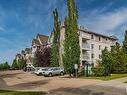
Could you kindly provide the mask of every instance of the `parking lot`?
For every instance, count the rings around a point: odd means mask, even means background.
[[[39,91],[43,91],[56,95],[75,95],[107,95],[108,92],[108,95],[123,95],[121,94],[120,94],[120,90],[115,88],[110,87],[98,86],[97,84],[103,83],[103,81],[99,80],[84,79],[80,79],[70,78],[66,75],[64,76],[59,76],[49,77],[37,76],[34,74],[30,74],[32,73],[25,72],[19,70],[15,71],[4,71],[0,72],[0,89],[4,89],[21,90]],[[67,94],[68,93],[70,94]],[[91,93],[93,94],[90,94]]]

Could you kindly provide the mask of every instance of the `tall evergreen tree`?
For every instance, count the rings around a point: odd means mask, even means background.
[[[18,64],[15,58],[13,61],[12,68],[15,69],[19,69],[19,68]]]
[[[65,34],[64,49],[64,53],[63,57],[64,65],[66,70],[70,75],[74,73],[74,64],[79,64],[80,62],[80,51],[79,40],[78,29],[78,25],[77,21],[78,17],[78,14],[75,2],[75,0],[67,0],[68,13],[68,17],[65,18]]]
[[[104,67],[104,75],[106,76],[110,75],[111,71],[111,60],[112,62],[111,58],[110,53],[106,47],[103,51],[102,49],[102,57],[101,55],[102,60],[102,64]]]
[[[125,32],[125,35],[123,43],[123,48],[122,46],[124,53],[126,53],[127,55],[127,29]]]
[[[126,54],[122,48],[121,47],[119,43],[115,43],[117,44],[111,48],[111,53],[110,51],[111,57],[111,64],[112,62],[111,71],[113,73],[126,73],[127,71],[126,67],[127,69],[127,59]]]
[[[60,24],[59,17],[57,9],[56,8],[53,12],[54,20],[54,24],[53,35],[54,33],[53,42],[51,48],[51,66],[55,67],[53,66],[59,66],[60,56],[59,52],[60,54],[59,50],[60,42]]]

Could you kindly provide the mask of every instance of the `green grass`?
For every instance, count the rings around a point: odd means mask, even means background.
[[[36,92],[24,91],[16,91],[4,90],[0,90],[0,95],[45,95],[45,93],[43,92]]]
[[[127,77],[127,74],[111,74],[111,76],[103,77],[97,77],[93,76],[87,77],[82,77],[80,78],[87,79],[95,79],[102,80],[106,81],[116,79],[120,78]]]

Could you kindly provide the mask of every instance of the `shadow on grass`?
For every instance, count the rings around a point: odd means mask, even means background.
[[[23,90],[35,88],[41,85],[43,85],[47,84],[50,80],[51,79],[47,80],[42,80],[29,82],[23,83],[21,83],[11,86],[8,87],[13,89],[14,87],[14,89]]]
[[[94,92],[90,89],[74,88],[58,88],[60,89],[52,90],[51,93],[57,92],[61,92],[62,94],[62,95],[66,94],[67,95],[104,95],[104,92]],[[55,95],[57,95],[56,93]],[[59,94],[58,93],[58,95],[59,95]]]
[[[14,77],[19,74],[23,74],[21,73],[14,73],[12,74],[1,74],[0,77],[3,78],[10,78]]]

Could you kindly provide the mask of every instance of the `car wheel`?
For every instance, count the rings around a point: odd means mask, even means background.
[[[62,72],[59,74],[62,76],[65,74]]]
[[[41,76],[43,74],[39,73],[38,76]]]
[[[52,73],[49,73],[48,76],[51,77],[52,77]]]

